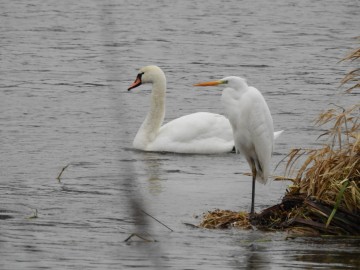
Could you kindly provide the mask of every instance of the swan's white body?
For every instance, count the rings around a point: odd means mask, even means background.
[[[205,112],[198,112],[178,118],[160,127],[157,132],[153,133],[145,121],[139,130],[133,142],[134,148],[147,151],[159,151],[183,153],[211,154],[231,152],[234,147],[233,134],[228,119],[221,115]]]
[[[272,116],[265,100],[261,93],[255,88],[247,85],[246,81],[241,78],[232,76],[216,81],[196,84],[196,86],[213,86],[221,84],[226,84],[226,88],[223,90],[221,99],[222,103],[232,127],[235,145],[236,150],[244,156],[252,170],[253,180],[251,214],[254,214],[255,180],[265,184],[267,181],[270,170],[270,163],[273,150],[274,140],[274,133]]]
[[[138,76],[134,82],[129,88],[129,90],[138,86],[143,83],[152,83],[152,88],[150,109],[135,137],[133,143],[133,147],[140,150],[149,151],[158,151],[184,153],[203,154],[214,154],[231,152],[234,147],[233,133],[228,119],[222,115],[206,112],[200,112],[187,115],[173,120],[162,126],[165,114],[165,104],[166,80],[165,75],[159,67],[155,66],[148,66],[140,69]]]

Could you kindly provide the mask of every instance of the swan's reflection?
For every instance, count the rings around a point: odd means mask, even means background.
[[[141,152],[141,160],[143,161],[145,174],[147,179],[149,192],[153,195],[159,195],[163,190],[162,183],[162,173],[163,171],[161,166],[162,164],[160,156],[161,154],[154,152]]]

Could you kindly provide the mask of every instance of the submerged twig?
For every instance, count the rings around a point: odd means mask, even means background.
[[[61,177],[66,168],[70,166],[70,163],[68,164],[62,168],[61,172],[59,174],[56,179],[60,182],[61,182]]]
[[[128,242],[129,240],[135,236],[141,239],[146,242],[157,242],[156,240],[152,239],[148,239],[144,237],[139,234],[135,233],[132,233],[131,235],[124,240],[124,242]]]
[[[32,215],[27,218],[29,219],[33,219],[38,218],[38,212],[36,208]]]
[[[199,226],[189,223],[185,222],[183,223],[186,227],[187,226],[191,228],[199,228]]]
[[[173,230],[165,224],[160,221],[148,213],[141,209],[139,210],[156,221],[168,229],[172,232],[175,231]]]

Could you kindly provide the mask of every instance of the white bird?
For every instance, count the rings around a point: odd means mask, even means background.
[[[147,66],[141,68],[135,80],[128,90],[130,90],[146,83],[152,83],[152,88],[150,110],[136,135],[133,142],[133,147],[140,150],[149,151],[171,152],[199,154],[214,154],[232,152],[234,145],[232,130],[228,119],[223,115],[206,112],[200,112],[186,115],[171,121],[162,126],[165,115],[165,106],[166,78],[164,73],[158,66]]]
[[[270,163],[273,150],[274,138],[273,120],[268,106],[260,91],[255,88],[248,85],[245,79],[239,77],[231,76],[220,80],[195,84],[195,86],[208,86],[225,85],[226,88],[222,91],[221,101],[232,127],[236,151],[245,157],[252,171],[252,195],[250,216],[254,216],[255,184],[256,180],[266,185],[270,170]]]

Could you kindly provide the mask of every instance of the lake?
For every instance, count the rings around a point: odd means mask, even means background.
[[[359,101],[357,94],[344,94],[345,87],[340,87],[340,81],[348,71],[355,67],[355,63],[338,62],[359,44],[354,38],[359,35],[359,1],[280,1],[197,0],[169,1],[110,0],[104,1],[14,1],[0,2],[0,42],[1,46],[0,117],[1,176],[0,185],[0,269],[305,269],[358,269],[360,262],[359,239],[327,239],[307,238],[287,240],[285,232],[263,232],[255,230],[210,230],[194,228],[185,224],[199,224],[202,214],[215,209],[250,210],[251,190],[251,177],[242,174],[250,171],[247,162],[235,154],[211,155],[185,155],[169,153],[149,153],[132,150],[132,141],[149,108],[150,85],[127,91],[142,66],[152,64],[160,66],[166,74],[168,84],[165,122],[196,111],[224,112],[220,102],[221,88],[206,89],[192,87],[194,83],[235,75],[244,77],[264,94],[273,116],[275,130],[286,130],[276,142],[272,168],[281,162],[272,175],[283,175],[285,167],[282,161],[292,148],[317,147],[325,141],[316,139],[325,129],[314,125],[315,118],[323,111],[336,105],[347,107]],[[256,212],[281,201],[289,182],[269,181],[265,186],[257,184]],[[125,242],[134,232],[146,240],[134,236]],[[64,167],[60,180],[56,179]]]

